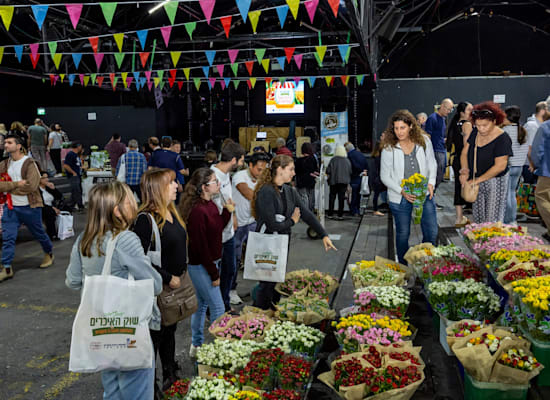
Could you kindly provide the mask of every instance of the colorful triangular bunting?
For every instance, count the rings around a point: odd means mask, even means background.
[[[342,45],[338,45],[338,49],[341,56],[343,62],[346,63],[348,62],[350,52],[350,48],[349,44],[340,44]]]
[[[122,51],[123,44],[124,38],[124,33],[115,33],[117,34],[113,34],[115,41],[120,52]]]
[[[184,73],[187,80],[189,80],[190,74],[190,68],[183,68]]]
[[[335,17],[339,16],[338,15],[338,12],[340,0],[328,0],[328,2],[332,10]]]
[[[201,82],[200,78],[193,78],[195,87],[196,87],[197,91],[200,89]]]
[[[229,37],[230,28],[231,28],[232,17],[230,14],[229,16],[225,16],[220,18],[220,21],[223,27],[227,38]]]
[[[44,21],[49,7],[48,5],[31,5],[31,8],[36,22],[38,26],[39,30],[41,30]]]
[[[197,22],[188,22],[190,23],[185,23],[184,25],[189,36],[192,41],[192,36],[194,31],[195,31]]]
[[[253,77],[254,78],[250,78],[249,80],[251,84],[252,88],[254,88],[256,83],[257,78]]]
[[[237,49],[229,49],[227,50],[229,58],[231,64],[234,64],[239,52],[239,50]]]
[[[216,66],[216,68],[221,78],[222,76],[223,78],[223,74],[225,65],[224,64],[220,64]]]
[[[17,58],[20,63],[22,59],[23,45],[15,45],[14,47],[14,51]]]
[[[269,73],[270,59],[263,59],[262,61],[262,65],[267,75],[268,71]]]
[[[170,53],[174,68],[175,67],[176,67],[181,55],[181,51],[171,51]]]
[[[241,15],[242,19],[246,22],[251,3],[251,0],[236,0],[237,6]]]
[[[62,54],[60,53],[56,53],[52,58],[57,71],[59,68],[62,57]]]
[[[216,53],[216,51],[214,50],[208,50],[204,52],[206,53],[205,54],[209,64],[209,66],[212,66]]]
[[[248,14],[252,28],[254,33],[256,33],[257,25],[261,14],[261,10],[256,10],[248,13]]]
[[[286,20],[287,15],[289,10],[289,6],[285,5],[284,5],[276,8],[277,13],[280,23],[281,29],[282,29]]]
[[[149,59],[150,52],[140,52],[139,55],[143,68],[145,68],[147,63],[148,57]]]
[[[304,5],[308,14],[311,23],[313,24],[314,19],[316,12],[318,6],[319,0],[309,0],[304,3]]]
[[[179,3],[178,1],[169,1],[164,4],[164,9],[172,25],[174,25],[175,17],[178,9]]]
[[[260,49],[255,49],[255,54],[257,58],[259,64],[260,62],[260,65],[265,54],[266,50],[265,48],[258,48]]]
[[[292,56],[295,50],[295,47],[285,47],[284,50],[286,57],[288,63],[290,63],[292,59]]]
[[[249,74],[250,77],[252,74],[254,63],[254,61],[246,61],[245,64]]]
[[[170,37],[172,29],[172,26],[165,26],[160,28],[161,33],[165,44],[168,49]]]
[[[199,0],[199,3],[202,10],[205,16],[207,23],[210,25],[211,18],[212,14],[216,1],[217,0]]]
[[[96,37],[89,37],[88,39],[94,53],[97,53],[98,49],[98,45],[99,39],[96,35]]]
[[[286,0],[286,1],[295,20],[297,19],[298,10],[300,2],[300,0]]]
[[[96,60],[96,65],[98,69],[98,71],[100,67],[104,57],[104,54],[102,53],[96,53],[98,54],[94,54],[95,62]]]
[[[148,30],[146,29],[142,30],[136,31],[136,34],[138,37],[142,50],[144,50],[145,47],[148,34]]]
[[[125,56],[125,53],[115,53],[114,55],[116,62],[117,65],[119,69],[120,69]],[[125,77],[123,80],[125,81]]]
[[[303,54],[295,54],[294,56],[294,60],[299,70],[300,69],[301,69],[303,57]]]
[[[117,2],[101,2],[100,5],[101,8],[105,19],[108,26],[110,27],[112,23],[113,17],[117,6]]]
[[[202,66],[204,67],[201,67],[203,71],[203,74],[206,76],[204,77],[208,77],[209,73],[209,71],[210,67],[206,66]]]
[[[276,59],[282,70],[283,72],[285,68],[285,57],[276,57]]]
[[[83,4],[66,4],[65,6],[69,15],[72,25],[75,30],[77,26],[80,18],[83,6]]]
[[[231,64],[231,68],[235,77],[238,75],[238,63],[233,63],[235,64]]]

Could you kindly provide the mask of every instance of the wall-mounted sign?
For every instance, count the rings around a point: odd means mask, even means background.
[[[88,113],[88,120],[91,121],[95,121],[97,118],[95,111],[94,113]]]
[[[499,104],[504,104],[506,101],[506,95],[504,94],[497,94],[493,96],[493,102]]]
[[[42,116],[46,114],[46,112],[45,108],[37,108],[37,115]]]

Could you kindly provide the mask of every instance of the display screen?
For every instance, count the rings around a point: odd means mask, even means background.
[[[298,84],[294,81],[286,81],[282,83],[278,81],[272,81],[268,85],[266,81],[266,114],[291,114],[304,113],[304,101],[305,97],[304,92],[304,81],[298,81]]]

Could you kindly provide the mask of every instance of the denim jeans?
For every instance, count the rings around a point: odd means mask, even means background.
[[[237,284],[237,274],[242,258],[242,248],[243,244],[247,241],[249,233],[256,230],[256,222],[239,227],[235,233],[234,239],[235,239],[236,268],[236,272],[234,276],[233,282],[231,286],[231,290],[236,290]]]
[[[71,207],[79,206],[77,207],[82,208],[83,208],[82,194],[82,186],[81,177],[77,175],[78,176],[71,176],[69,177],[69,181],[71,188]]]
[[[110,370],[102,371],[101,376],[104,391],[103,400],[119,400],[154,399],[155,361],[153,357],[153,368],[140,369],[129,371]]]
[[[446,153],[444,152],[434,152],[437,164],[436,188],[443,182],[446,168]]]
[[[360,193],[361,181],[361,177],[357,177],[359,178],[352,178],[350,186],[351,186],[352,190],[352,195],[350,205],[350,210],[352,215],[358,215],[360,212],[360,203],[361,197]]]
[[[400,204],[391,202],[389,204],[390,209],[394,218],[396,233],[396,248],[399,262],[406,265],[406,261],[404,260],[404,256],[409,247],[410,228],[412,217],[413,205],[402,196]],[[429,242],[436,246],[438,231],[438,227],[435,203],[435,196],[432,200],[426,198],[423,208],[423,212],[421,222],[421,226],[423,237],[423,242]]]
[[[44,230],[42,223],[42,207],[32,208],[29,206],[14,206],[12,211],[5,205],[2,217],[2,265],[6,267],[11,267],[15,252],[15,246],[19,228],[21,224],[25,224],[30,231],[34,238],[38,240],[41,245],[44,252],[48,254],[52,252],[52,244],[50,239]]]
[[[510,167],[508,183],[508,190],[505,215],[504,219],[504,223],[508,224],[516,222],[517,212],[517,201],[516,197],[519,180],[522,174],[523,166],[516,166],[514,167]]]
[[[221,294],[220,287],[216,287],[212,286],[212,280],[203,265],[188,265],[188,272],[194,286],[198,302],[198,310],[191,316],[192,344],[195,346],[201,346],[204,340],[204,326],[207,307],[210,311],[210,321],[213,322],[223,314],[225,309]]]
[[[237,273],[235,251],[235,237],[233,237],[224,243],[223,243],[221,264],[220,273],[220,288],[222,297],[225,307],[225,311],[229,311],[231,310],[229,294]]]

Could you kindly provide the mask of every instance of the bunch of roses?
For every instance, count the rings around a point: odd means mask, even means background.
[[[529,355],[522,349],[511,348],[501,354],[500,358],[498,360],[499,363],[509,367],[529,372],[537,368],[541,365],[535,357]]]
[[[376,370],[373,368],[364,368],[359,359],[353,357],[348,359],[336,362],[333,369],[334,371],[334,385],[337,391],[341,386],[346,387],[353,386],[365,383],[367,386],[371,385],[376,375]]]
[[[454,327],[453,330],[453,335],[456,337],[464,337],[469,335],[474,332],[478,331],[485,326],[479,321],[474,321],[473,323],[465,322],[461,322]]]
[[[405,314],[410,302],[410,292],[403,288],[396,286],[370,286],[362,288],[356,289],[354,293],[354,303],[361,308],[361,311],[365,313],[381,313],[385,311],[397,317],[403,317]]]
[[[169,389],[164,392],[164,400],[170,400],[183,399],[187,393],[189,389],[190,383],[189,379],[179,379],[171,385]]]
[[[301,400],[302,396],[299,391],[293,390],[289,390],[277,388],[268,393],[264,393],[262,399],[267,400]]]
[[[272,349],[266,349],[258,350],[252,353],[250,360],[246,365],[239,373],[239,383],[244,386],[249,386],[254,388],[263,389],[269,386],[272,382],[272,378],[271,369],[273,365],[276,365],[284,353],[281,349],[276,348]]]
[[[422,379],[421,373],[417,366],[412,365],[404,368],[395,367],[390,365],[374,378],[372,385],[369,390],[371,394],[379,394],[394,389],[403,388],[413,383]]]
[[[290,355],[285,355],[280,358],[279,362],[276,368],[278,386],[284,389],[293,390],[302,390],[309,378],[311,373],[312,363],[303,359],[303,358]]]

